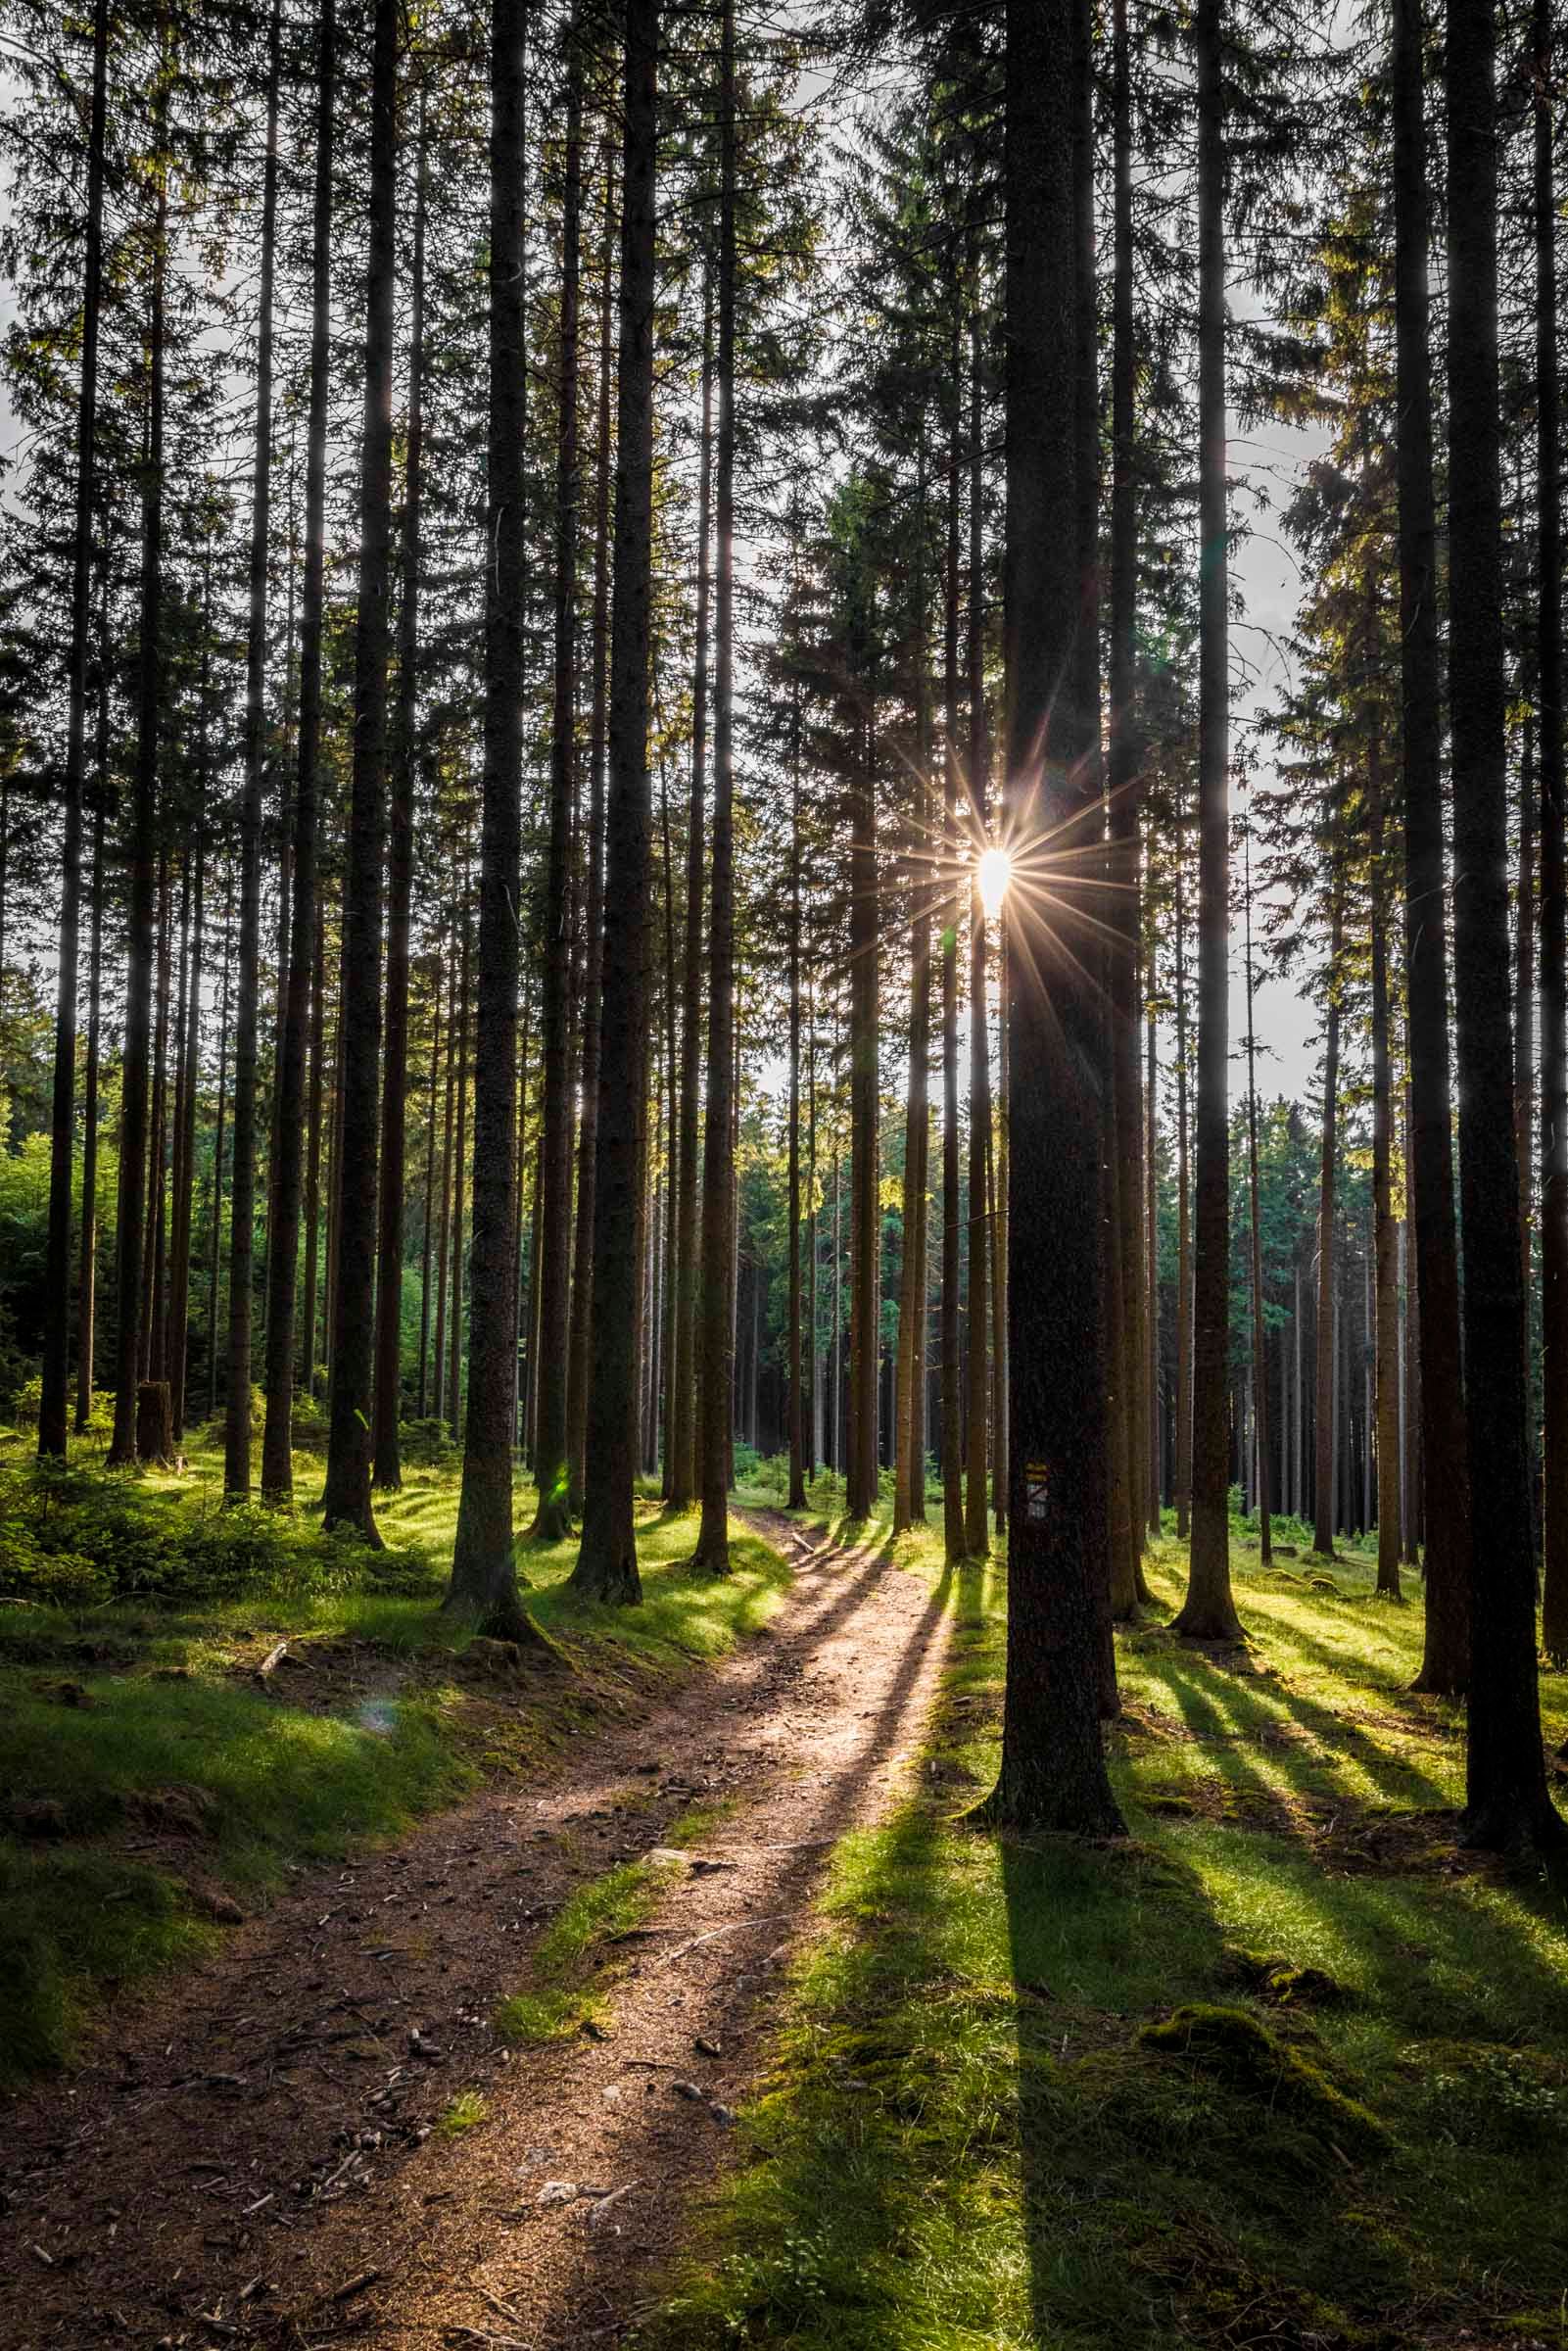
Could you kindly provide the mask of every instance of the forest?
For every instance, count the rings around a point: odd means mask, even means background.
[[[1561,453],[1568,41],[1554,0],[0,0],[0,2350],[133,2342],[856,2351],[1568,2349],[1568,867]]]

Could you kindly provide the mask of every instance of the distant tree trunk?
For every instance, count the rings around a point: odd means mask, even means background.
[[[148,1094],[154,934],[155,834],[158,801],[163,690],[162,625],[163,584],[165,306],[167,248],[167,164],[165,149],[166,82],[161,74],[154,136],[157,193],[152,251],[145,458],[143,469],[138,701],[129,866],[130,876],[125,1034],[122,1061],[117,1240],[117,1342],[115,1421],[108,1465],[132,1465],[137,1462],[138,1367],[146,1298],[142,1263],[148,1170]]]
[[[588,1481],[582,1545],[571,1582],[578,1592],[601,1601],[636,1602],[641,1596],[634,1529],[638,1343],[638,1229],[645,1121],[646,981],[651,818],[647,745],[650,655],[653,455],[653,318],[656,290],[655,213],[659,11],[657,0],[628,0],[625,32],[618,413],[606,848],[606,899],[617,911],[604,953],[594,1247],[594,1340],[588,1414]],[[721,542],[730,519],[727,473],[721,463]],[[719,797],[727,791],[729,744],[721,733]],[[728,624],[727,589],[721,580],[721,622]],[[728,352],[733,369],[733,281]]]
[[[610,482],[612,469],[611,423],[614,189],[611,150],[606,142],[600,277],[594,597],[592,632],[593,678],[590,740],[590,810],[581,1098],[567,1405],[570,1512],[580,1518],[585,1502],[587,1415],[592,1337],[594,1211],[599,1069],[601,977],[602,973],[605,780],[608,696]],[[673,1457],[666,1463],[667,1474],[673,1474]],[[679,1311],[674,1317],[679,1347]]]
[[[331,264],[336,81],[336,0],[321,0],[317,33],[317,122],[312,232],[312,311],[297,767],[294,779],[290,952],[276,1093],[278,1111],[266,1269],[267,1312],[261,1487],[263,1497],[282,1506],[291,1501],[295,1287],[301,1192],[310,963],[315,934],[315,881],[325,583],[326,458],[330,409]],[[248,1236],[254,1222],[256,1007],[246,1034],[246,975],[257,959],[257,921],[251,878],[241,866],[241,1032],[236,1063],[234,1235],[230,1303],[229,1490],[249,1492],[250,1269],[246,1264],[244,1309],[235,1306],[243,1213]],[[265,755],[264,713],[271,420],[271,246],[263,281],[264,403],[259,393],[246,734],[247,822],[259,835]],[[275,124],[269,152],[271,218],[276,219]],[[241,1125],[247,1126],[246,1207],[241,1212]],[[242,1065],[249,1056],[249,1097],[242,1122]],[[242,856],[255,857],[247,831]]]
[[[212,1210],[208,1271],[208,1341],[209,1345],[208,1418],[215,1421],[217,1403],[218,1340],[218,1307],[221,1247],[225,1108],[228,1062],[230,998],[230,953],[233,919],[233,866],[229,866],[223,936],[223,973],[220,1008],[212,1194]]]
[[[1560,469],[1560,389],[1557,329],[1556,202],[1553,183],[1554,12],[1548,0],[1534,0],[1536,324],[1538,536],[1537,655],[1540,719],[1541,997],[1541,1158],[1543,1459],[1543,1640],[1547,1654],[1556,1663],[1568,1658],[1568,852],[1565,848]],[[1423,1336],[1429,1316],[1424,1267],[1421,1272]],[[1429,1559],[1433,1541],[1429,1507],[1427,1539]]]
[[[438,946],[432,985],[432,1011],[421,1254],[421,1308],[416,1417],[424,1420],[427,1415],[431,1315],[432,1241],[435,1228],[436,1196],[435,1190],[441,1034],[442,963]],[[526,1040],[522,1059],[524,1095],[526,1105]],[[518,1138],[521,1142],[522,1123],[520,1118]]]
[[[925,1256],[929,1114],[930,892],[927,880],[930,820],[929,791],[930,734],[927,669],[925,555],[927,520],[926,440],[923,424],[918,459],[915,660],[916,739],[910,821],[911,991],[902,1210],[903,1255],[901,1267],[895,1406],[895,1533],[924,1520],[924,1412],[926,1300]]]
[[[176,1452],[184,1438],[198,1088],[200,1080],[200,1039],[205,900],[204,887],[205,845],[199,818],[192,888],[194,912],[189,962],[184,992],[183,1062],[176,1142],[176,1172],[172,1212],[167,1351],[172,1431]],[[199,804],[205,806],[208,781],[206,665],[204,654],[204,688],[200,725]]]
[[[786,1508],[805,1508],[804,1439],[801,1315],[802,1303],[800,1146],[801,976],[801,691],[797,680],[792,693],[792,788],[790,861],[788,1136],[787,1140],[788,1254],[787,1415],[788,1481]]]
[[[575,11],[566,38],[565,168],[558,347],[554,573],[554,659],[547,860],[545,896],[546,933],[542,971],[543,1120],[539,1365],[535,1465],[537,1505],[530,1537],[546,1545],[562,1539],[570,1524],[567,1400],[570,1349],[571,1207],[573,1141],[573,1087],[570,1050],[572,819],[576,794],[577,555],[579,499],[578,356],[581,223],[582,65]]]
[[[1419,0],[1395,0],[1392,91],[1395,164],[1398,370],[1397,452],[1399,499],[1404,836],[1404,926],[1410,1080],[1410,1182],[1419,1333],[1425,1591],[1424,1651],[1416,1688],[1452,1696],[1469,1678],[1468,1504],[1451,1128],[1437,557],[1433,478],[1432,364],[1428,289],[1429,204],[1423,92],[1423,13]]]
[[[1270,1420],[1261,1241],[1252,912],[1251,811],[1245,840],[1245,930],[1248,1087],[1248,1116],[1253,1383],[1255,1423],[1257,1507],[1259,1529],[1259,1557],[1262,1566],[1272,1561],[1273,1476],[1269,1456]]]
[[[1226,554],[1225,330],[1221,0],[1198,0],[1196,30],[1199,129],[1199,531],[1205,557],[1200,576],[1199,821],[1200,825],[1199,1005],[1194,1294],[1193,1522],[1190,1582],[1175,1629],[1190,1637],[1226,1640],[1240,1638],[1229,1574],[1226,1413],[1229,1341],[1228,918],[1228,566]]]
[[[1091,960],[1089,910],[1069,887],[1054,887],[1052,925],[1038,921],[1026,889],[1011,893],[1008,1019],[1012,1032],[1012,1174],[1023,1212],[1010,1220],[1011,1380],[1010,1596],[1001,1769],[984,1816],[1015,1831],[1118,1835],[1123,1826],[1107,1777],[1100,1726],[1100,1657],[1108,1533],[1107,1396],[1084,1368],[1098,1360],[1105,1304],[1100,1239],[1101,1159],[1109,1086],[1103,1015],[1076,958]],[[1096,763],[1084,756],[1099,714],[1068,706],[1080,603],[1076,465],[1078,394],[1073,134],[1090,59],[1084,0],[1008,0],[1006,71],[1007,588],[1005,622],[1008,735],[1004,766],[1013,855],[1027,874],[1031,857],[1077,846],[1086,868],[1102,813]],[[1070,919],[1072,938],[1053,936]]]
[[[944,1501],[944,1551],[949,1565],[963,1559],[965,1550],[960,1309],[960,1149],[958,1112],[958,1003],[959,854],[957,805],[960,778],[958,627],[959,595],[960,369],[959,318],[955,307],[950,377],[953,402],[947,467],[947,522],[944,584],[944,734],[942,860],[945,868],[941,934],[943,1132],[942,1214],[942,1278],[940,1312],[941,1382],[941,1456]]]
[[[1178,825],[1176,847],[1175,896],[1178,1142],[1177,1154],[1178,1232],[1176,1319],[1176,1392],[1174,1408],[1174,1496],[1177,1541],[1187,1540],[1190,1530],[1192,1456],[1192,1324],[1189,1116],[1189,1062],[1186,976],[1186,931],[1183,886],[1185,850]]]
[[[1148,1533],[1156,1541],[1163,1535],[1162,1428],[1159,1369],[1161,1357],[1160,1340],[1159,1198],[1157,1151],[1158,1110],[1157,1018],[1151,1001],[1147,1019],[1147,1080],[1145,1088],[1145,1204],[1146,1225],[1145,1260],[1147,1294],[1145,1330],[1147,1349],[1147,1398],[1149,1410]]]
[[[978,884],[977,847],[970,896],[971,944],[968,1440],[965,1549],[969,1558],[983,1559],[989,1553],[987,1445],[989,1388],[987,1263],[990,1236],[987,1215],[987,1164],[991,1123],[986,963],[986,915]],[[988,746],[984,694],[984,599],[979,291],[976,282],[971,324],[970,413],[970,631],[969,636],[970,798],[976,844],[988,836]]]
[[[995,1125],[991,1155],[994,1204],[992,1244],[994,1357],[993,1464],[992,1473],[993,1504],[998,1533],[1006,1531],[1009,1513],[1008,1401],[1009,1369],[1007,1271],[1009,1243],[1008,1190],[1009,1175],[1009,1107],[1011,1059],[1008,1025],[1005,1012],[1010,984],[1008,929],[1005,917],[998,922],[998,1082]]]
[[[373,34],[369,218],[353,772],[344,891],[342,977],[342,1131],[341,1211],[332,1332],[330,1411],[323,1528],[349,1527],[377,1543],[370,1483],[381,1011],[381,880],[386,823],[396,257],[398,0],[376,0]]]
[[[805,1305],[806,1342],[810,1370],[810,1409],[807,1444],[807,1477],[814,1480],[822,1458],[822,1388],[820,1355],[818,1343],[818,1276],[819,1231],[816,1187],[817,1154],[817,1121],[815,985],[808,982],[807,1048],[807,1140],[806,1214],[808,1232],[805,1274]]]
[[[159,853],[155,1020],[153,1034],[151,1118],[142,1277],[143,1310],[140,1363],[141,1378],[166,1384],[165,1362],[165,1333],[166,1158],[168,1119],[167,1088],[171,972],[171,903],[169,852],[166,845]]]
[[[1505,730],[1497,352],[1496,24],[1492,0],[1449,0],[1445,63],[1449,139],[1449,399],[1451,444],[1465,458],[1450,470],[1449,494],[1450,602],[1449,676],[1451,720],[1455,864],[1464,881],[1454,899],[1461,1243],[1465,1271],[1462,1302],[1472,1511],[1470,1576],[1472,1639],[1464,1833],[1469,1844],[1488,1849],[1559,1849],[1565,1829],[1546,1793],[1541,1730],[1525,1418],[1517,1171],[1512,1123],[1507,916]]]
[[[449,1287],[453,1122],[455,1086],[459,948],[455,936],[449,965],[449,1013],[445,1074],[441,1181],[438,1229],[438,1267],[431,1415],[438,1419],[444,1418]]]
[[[713,430],[714,361],[713,342],[714,273],[710,263],[704,269],[704,307],[697,538],[696,648],[693,683],[691,771],[688,835],[679,1171],[676,1369],[670,1492],[672,1509],[687,1509],[698,1491],[700,1350],[698,1249],[700,1211],[698,1141],[702,1031],[702,924],[704,893],[704,800],[707,713],[710,573],[710,512]]]
[[[402,1341],[409,998],[409,933],[418,746],[419,598],[420,594],[427,171],[425,98],[421,91],[416,155],[416,185],[410,301],[409,381],[402,548],[403,569],[389,838],[385,1043],[382,1106],[374,1397],[373,1483],[382,1490],[401,1489]]]
[[[456,1030],[455,1121],[452,1178],[452,1223],[451,1251],[450,1319],[448,1326],[447,1415],[454,1442],[463,1435],[462,1399],[463,1331],[466,1260],[464,1250],[465,1194],[468,1158],[467,1121],[471,1019],[472,931],[468,910],[469,888],[465,872],[460,982]]]
[[[64,1306],[69,1293],[72,1200],[80,877],[96,460],[97,368],[101,304],[109,0],[95,0],[92,90],[88,133],[86,232],[83,273],[81,347],[76,431],[76,468],[68,685],[68,720],[51,1128],[50,1179],[46,1254],[46,1294],[55,1307],[45,1319],[38,1438],[38,1455],[64,1460],[67,1452],[70,1319]],[[87,1385],[90,1393],[92,1267],[83,1255],[81,1334],[88,1348]],[[94,858],[94,987],[96,1004],[101,860]],[[89,1129],[94,1128],[97,1106],[89,1104]],[[84,1246],[91,1246],[90,1222],[84,1229]]]
[[[878,1492],[877,1456],[879,1348],[878,1278],[880,1231],[877,948],[879,928],[877,874],[876,753],[874,727],[865,719],[858,726],[851,806],[849,948],[850,952],[851,1260],[850,1345],[850,1410],[846,1510],[852,1519],[868,1519],[875,1510]]]
[[[1375,1285],[1376,1441],[1378,1552],[1377,1592],[1396,1602],[1402,1599],[1399,1566],[1402,1544],[1398,1227],[1393,1206],[1393,1158],[1394,1132],[1390,992],[1387,944],[1388,901],[1382,752],[1375,718],[1369,739],[1367,783],[1371,833],[1370,850],[1371,1011],[1373,1100],[1373,1188]]]
[[[707,1079],[698,1319],[700,1492],[701,1515],[695,1562],[717,1574],[730,1571],[727,1503],[731,1453],[736,1198],[732,1126],[735,1107],[733,751],[736,211],[734,0],[723,0],[720,112],[720,241],[717,295],[716,577],[714,712],[714,800],[711,859]]]
[[[302,1308],[303,1341],[299,1353],[301,1384],[307,1398],[314,1398],[318,1319],[318,1283],[324,1091],[324,1050],[326,963],[324,915],[317,892],[315,936],[310,984],[309,1047],[304,1208],[306,1258]]]
[[[1533,1546],[1542,1531],[1534,1513],[1538,1465],[1531,1403],[1533,1381],[1529,1301],[1532,1278],[1531,1210],[1534,1143],[1534,1075],[1537,933],[1535,900],[1537,817],[1536,724],[1534,713],[1525,712],[1520,731],[1519,821],[1515,897],[1513,1042],[1513,1084],[1515,1152],[1519,1173],[1519,1209],[1522,1293],[1527,1303],[1524,1320],[1524,1377],[1527,1413],[1527,1447],[1531,1470]]]
[[[445,1606],[504,1638],[539,1640],[519,1597],[513,1544],[512,1507],[517,1270],[515,1186],[517,1182],[516,1077],[523,703],[527,605],[526,408],[527,315],[524,247],[527,0],[498,0],[493,13],[490,282],[490,384],[488,469],[485,758],[481,847],[471,1333],[462,1484],[451,1574]]]
[[[1315,1439],[1314,1554],[1332,1559],[1337,1518],[1336,1477],[1338,1412],[1335,1387],[1338,1338],[1336,1271],[1339,1079],[1344,886],[1339,843],[1340,815],[1337,803],[1331,808],[1331,923],[1327,978],[1318,1220],[1318,1274],[1314,1423]]]
[[[107,760],[107,676],[99,694],[101,706],[99,783],[94,814],[89,963],[89,1002],[84,1080],[84,1125],[79,1286],[78,1347],[74,1421],[75,1433],[84,1433],[89,1425],[93,1394],[96,1285],[100,1056],[101,1029],[106,772]],[[220,1064],[218,1095],[220,1136],[221,1130],[222,1077]]]

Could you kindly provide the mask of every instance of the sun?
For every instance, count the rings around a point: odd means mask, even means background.
[[[983,852],[978,862],[977,881],[982,903],[987,919],[994,921],[1000,913],[1012,876],[1012,861],[1008,851],[999,846],[990,846]]]

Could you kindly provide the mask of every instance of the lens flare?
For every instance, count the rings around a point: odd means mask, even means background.
[[[998,917],[1011,880],[1012,862],[1008,852],[998,845],[985,849],[979,860],[977,874],[979,891],[987,919],[993,921]]]

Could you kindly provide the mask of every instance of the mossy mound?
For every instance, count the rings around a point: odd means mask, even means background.
[[[1345,2095],[1310,2059],[1280,2041],[1244,2009],[1196,2002],[1178,2007],[1169,2019],[1144,2028],[1140,2037],[1145,2045],[1163,2054],[1186,2057],[1220,2077],[1234,2090],[1288,2109],[1298,2120],[1341,2143],[1350,2140],[1366,2149],[1386,2146],[1389,2135],[1380,2121],[1365,2107]]]
[[[1296,1963],[1285,1955],[1228,1945],[1223,1954],[1223,1972],[1232,1980],[1246,1984],[1255,1993],[1279,2005],[1325,2005],[1343,2001],[1349,1997],[1347,1989],[1325,1969]]]

